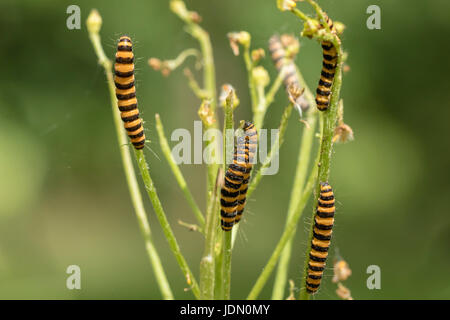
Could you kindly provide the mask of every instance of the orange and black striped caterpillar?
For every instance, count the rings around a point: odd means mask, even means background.
[[[322,111],[326,111],[328,108],[330,103],[331,87],[333,83],[337,61],[337,57],[338,57],[336,49],[331,42],[323,41],[321,45],[323,50],[323,64],[320,78],[318,86],[316,90],[316,103],[318,110]],[[326,21],[331,31],[335,33],[336,30],[331,19],[326,15]]]
[[[114,71],[115,75],[114,80],[116,88],[116,96],[118,100],[118,107],[121,113],[121,117],[124,123],[124,126],[132,143],[136,149],[143,149],[145,144],[145,136],[141,118],[139,116],[139,111],[137,105],[134,71],[134,55],[132,51],[132,43],[130,37],[126,36],[122,36],[119,40],[115,57]]]
[[[221,190],[221,226],[223,231],[230,231],[234,225],[240,221],[243,213],[246,202],[246,195],[254,158],[257,146],[257,132],[252,122],[245,122],[243,130],[245,134],[237,139],[234,155],[233,163],[228,166],[228,170],[225,174],[225,179],[224,184]]]
[[[331,240],[332,232],[332,228],[334,223],[335,203],[335,198],[331,187],[328,183],[324,182],[320,184],[320,195],[318,201],[318,205],[314,220],[313,237],[311,243],[311,249],[309,254],[308,271],[306,282],[306,289],[308,293],[312,294],[318,291],[325,267]]]
[[[296,87],[300,89],[301,87],[298,77],[296,67],[292,58],[287,58],[287,53],[282,41],[278,35],[273,35],[269,40],[269,51],[271,55],[272,60],[278,72],[284,67],[285,71],[283,79],[283,84],[287,92],[291,86]],[[302,94],[297,100],[297,104],[300,106],[303,111],[307,110],[309,106],[308,102],[304,98]]]

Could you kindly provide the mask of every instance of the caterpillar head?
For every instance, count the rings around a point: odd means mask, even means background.
[[[249,121],[245,121],[244,123],[243,130],[245,131],[253,128],[254,127],[253,123]]]

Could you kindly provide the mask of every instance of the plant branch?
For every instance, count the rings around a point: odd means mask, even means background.
[[[215,112],[217,103],[216,88],[215,70],[212,47],[209,35],[205,30],[198,25],[198,14],[195,14],[187,9],[185,3],[181,0],[170,0],[170,8],[181,20],[185,22],[187,30],[199,43],[201,50],[204,64],[203,71],[204,89],[210,100],[210,106],[213,119],[211,126],[211,128],[217,129],[217,117]],[[213,192],[217,171],[219,161],[217,152],[214,152],[215,160],[212,164],[208,164],[207,187],[207,198],[208,200],[207,207],[209,207]],[[217,147],[218,140],[213,142],[210,141],[206,143],[207,147],[211,143],[215,143]],[[219,148],[213,148],[216,150]]]
[[[261,166],[251,181],[249,188],[247,192],[247,198],[249,198],[258,185],[263,176],[264,172],[271,163],[275,155],[277,155],[284,141],[284,135],[287,128],[289,118],[293,107],[291,102],[285,109],[282,116],[279,127],[279,134],[278,138],[275,143],[271,148],[270,152],[264,160]]]
[[[115,94],[115,88],[112,71],[112,63],[106,56],[102,47],[99,32],[101,24],[101,18],[97,11],[93,10],[89,16],[87,23],[89,32],[89,36],[97,56],[99,60],[99,64],[103,66],[106,76],[108,85],[113,116],[118,142],[120,153],[129,191],[139,225],[140,231],[144,239],[146,250],[159,288],[164,299],[173,301],[174,297],[166,276],[159,256],[152,240],[150,227],[143,203],[142,197],[139,188],[129,150],[128,139],[124,131],[122,121],[117,106],[117,102]]]
[[[188,80],[188,83],[191,89],[197,97],[198,98],[202,100],[206,100],[210,99],[209,96],[208,92],[200,87],[198,83],[195,79],[192,73],[189,68],[184,69],[184,74]]]
[[[151,178],[143,151],[135,149],[135,155],[147,193],[150,199],[156,215],[163,230],[163,232],[176,259],[185,277],[188,284],[190,284],[193,293],[197,299],[200,297],[200,291],[197,283],[185,259],[180,250],[179,246],[168,221],[159,198],[157,194],[156,189]]]
[[[311,152],[311,148],[314,140],[317,114],[318,113],[315,102],[315,98],[305,81],[300,71],[296,67],[297,77],[301,86],[305,89],[303,93],[310,106],[307,117],[307,123],[309,124],[309,128],[305,127],[303,131],[298,157],[297,166],[294,180],[294,184],[291,193],[286,222],[286,226],[294,213],[300,199],[300,195],[302,194],[307,172]],[[283,298],[287,277],[288,269],[292,248],[292,240],[289,240],[281,255],[277,268],[272,295],[272,300],[279,300]]]
[[[258,103],[258,96],[256,88],[255,80],[253,74],[254,65],[251,59],[250,52],[250,43],[247,43],[243,45],[243,56],[248,76],[248,81],[251,100],[252,110],[255,115],[257,113]]]
[[[321,138],[320,153],[318,172],[318,182],[315,193],[315,197],[316,199],[320,191],[320,182],[327,182],[329,178],[333,145],[333,141],[332,140],[338,116],[338,107],[341,87],[342,85],[342,75],[343,53],[340,40],[337,35],[328,33],[324,35],[324,38],[332,42],[336,49],[337,53],[337,59],[335,72],[335,76],[331,90],[330,107],[328,110],[323,113],[323,126]],[[309,260],[309,252],[311,248],[311,241],[313,234],[313,224],[310,229],[307,245],[307,249],[305,257],[304,271],[302,279],[304,284],[306,280]],[[307,300],[311,297],[304,288],[300,293],[299,299],[303,300]],[[324,21],[324,19],[321,9],[317,6],[316,10],[320,18]],[[317,203],[315,203],[312,215],[313,220],[317,209]],[[316,5],[314,1],[307,0],[312,4]]]
[[[308,166],[315,134],[315,130],[317,113],[314,105],[311,105],[313,109],[309,111],[307,121],[310,127],[304,127],[301,141],[293,187],[291,191],[290,199],[286,221],[286,228],[297,207],[300,200],[300,196],[303,192],[303,189],[307,173]],[[292,239],[288,241],[282,253],[278,264],[272,296],[272,300],[282,300],[287,280],[288,267],[292,248]]]
[[[300,218],[314,187],[317,175],[317,173],[313,170],[310,174],[307,182],[295,212],[286,227],[275,249],[253,287],[247,298],[249,300],[255,300],[263,288],[271,274],[286,244],[293,236],[295,232],[297,224]],[[317,158],[315,165],[317,165]]]
[[[266,103],[267,108],[271,105],[274,100],[274,98],[276,94],[281,86],[283,82],[284,74],[284,69],[282,68],[278,73],[276,78],[266,95],[265,97]]]
[[[223,181],[223,172],[220,167],[220,172],[217,176],[212,202],[210,200],[210,209],[209,207],[205,229],[205,247],[203,256],[200,265],[200,293],[201,291],[200,299],[209,300],[214,300],[215,278],[215,253],[216,235],[219,206],[220,192]]]
[[[320,152],[320,157],[318,171],[318,184],[316,188],[315,199],[319,193],[320,182],[327,182],[329,177],[333,144],[332,140],[336,126],[338,105],[341,86],[342,84],[342,55],[341,46],[336,47],[338,54],[336,73],[331,92],[330,108],[323,115],[324,122],[321,141]],[[309,258],[309,254],[313,230],[313,224],[310,230],[305,258],[304,274],[302,280],[304,284],[306,280]],[[301,290],[300,295],[300,300],[307,300],[310,296],[305,290]],[[315,203],[312,215],[313,220],[317,208],[317,203]]]

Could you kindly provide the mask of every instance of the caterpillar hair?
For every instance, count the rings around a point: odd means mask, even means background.
[[[292,58],[287,57],[286,49],[282,41],[278,35],[273,35],[269,40],[269,51],[271,55],[272,60],[278,72],[280,72],[283,67],[284,71],[283,84],[287,92],[290,86],[298,87],[300,90],[301,86],[297,74],[297,70]],[[302,95],[296,101],[303,111],[307,110],[309,107],[308,103]]]
[[[332,228],[334,223],[335,203],[335,198],[331,187],[328,183],[324,182],[320,184],[320,193],[317,210],[315,216],[315,223],[313,229],[313,237],[311,243],[311,249],[309,254],[308,271],[306,282],[306,289],[308,293],[312,294],[316,292],[319,288],[325,267],[331,240]]]
[[[243,178],[240,190],[239,191],[237,211],[235,221],[235,225],[240,221],[245,208],[246,200],[246,195],[250,178],[250,174],[253,166],[253,162],[255,155],[257,147],[257,131],[254,125],[250,122],[246,122],[243,129],[245,134],[238,140],[234,161],[236,162],[232,165],[239,166],[243,174]]]
[[[331,92],[331,87],[333,83],[335,75],[335,71],[337,63],[337,57],[338,57],[336,49],[332,43],[327,41],[323,41],[321,45],[323,50],[323,64],[320,78],[318,86],[316,90],[316,104],[319,111],[325,111],[329,108]],[[335,33],[336,31],[332,21],[329,17],[325,15],[327,23],[331,31]]]
[[[256,151],[257,133],[254,125],[250,122],[245,122],[243,130],[244,130],[244,135],[238,138],[235,149],[233,162],[229,165],[225,175],[224,183],[221,190],[221,226],[223,231],[230,231],[234,225],[240,221],[246,202],[246,194],[250,177],[250,173],[252,168],[252,162]]]
[[[114,71],[115,75],[114,80],[116,88],[116,96],[118,100],[118,105],[124,125],[131,142],[136,149],[143,149],[145,144],[145,136],[141,118],[139,116],[139,111],[137,105],[134,70],[134,55],[132,49],[132,43],[130,37],[126,36],[121,36],[118,43],[115,59]]]
[[[238,201],[239,192],[242,182],[242,176],[240,172],[236,170],[233,170],[230,165],[225,174],[224,183],[221,189],[221,226],[222,230],[226,231],[230,231],[234,225],[234,221],[236,216]]]

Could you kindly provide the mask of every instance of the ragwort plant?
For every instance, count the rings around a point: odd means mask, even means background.
[[[242,55],[248,76],[248,85],[251,101],[252,120],[258,132],[263,126],[265,115],[284,81],[289,100],[280,120],[279,136],[261,165],[253,170],[247,193],[247,199],[251,197],[282,144],[291,112],[295,107],[300,113],[303,130],[295,173],[283,232],[275,248],[247,297],[256,300],[277,265],[272,295],[272,299],[284,299],[290,256],[294,245],[292,240],[307,203],[314,191],[314,200],[318,196],[321,182],[328,182],[333,144],[349,137],[352,129],[343,123],[343,104],[339,99],[342,82],[342,69],[344,57],[339,36],[344,26],[336,22],[337,32],[329,27],[326,14],[315,1],[306,0],[316,11],[316,17],[310,17],[297,8],[296,0],[277,0],[278,10],[292,13],[305,23],[301,36],[332,44],[336,50],[337,56],[328,110],[321,112],[317,110],[314,95],[305,83],[300,71],[293,63],[283,65],[294,65],[294,71],[281,67],[275,80],[270,84],[268,73],[259,63],[264,54],[262,49],[251,50],[251,35],[245,31],[228,33],[228,39],[234,55]],[[196,299],[230,299],[231,263],[233,246],[240,224],[235,225],[230,233],[220,230],[220,190],[224,182],[225,163],[220,167],[219,152],[213,152],[214,161],[207,165],[207,201],[205,214],[200,210],[171,152],[160,116],[155,114],[156,127],[162,152],[196,219],[196,224],[188,225],[203,234],[205,240],[203,253],[200,264],[198,281],[181,252],[175,236],[169,223],[150,174],[152,168],[148,167],[143,149],[132,149],[141,177],[159,223],[190,289]],[[232,85],[225,85],[219,98],[216,91],[216,75],[212,48],[209,35],[199,24],[201,19],[198,13],[188,10],[182,0],[169,0],[170,10],[184,22],[186,31],[199,43],[199,49],[188,49],[172,60],[149,59],[149,66],[166,75],[183,64],[188,56],[194,56],[201,61],[203,72],[202,84],[198,83],[189,69],[184,69],[188,84],[201,103],[198,113],[205,130],[212,128],[219,129],[217,113],[219,105],[224,113],[223,136],[223,157],[232,153],[233,143],[227,133],[234,129],[233,111],[240,103]],[[112,63],[104,53],[100,37],[102,18],[97,11],[93,10],[87,20],[89,36],[100,63],[105,70],[120,153],[131,198],[148,255],[162,298],[175,299],[152,237],[150,227],[131,158],[128,140],[117,105]],[[311,296],[305,289],[314,224],[312,223],[307,241],[308,245],[305,249],[305,261],[298,299],[308,300]],[[292,48],[286,47],[287,56],[282,58],[293,62],[298,50],[298,41]],[[296,79],[295,86],[286,86],[286,80],[288,73]],[[220,143],[214,139],[205,143],[213,145],[213,150],[218,150]],[[308,105],[307,109],[299,105],[299,97]],[[311,216],[314,220],[317,208],[316,204]],[[292,285],[289,299],[293,299]],[[309,173],[310,161],[314,162]]]

